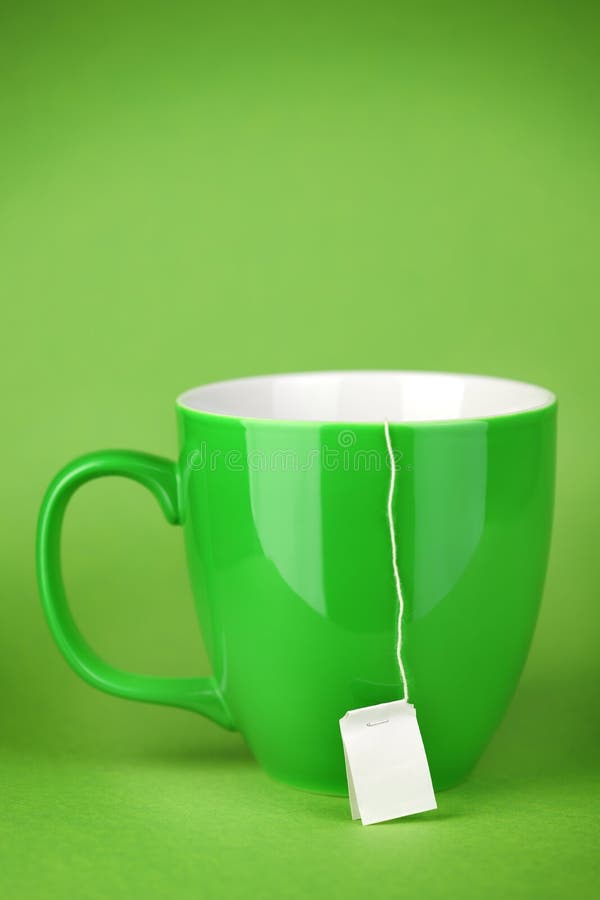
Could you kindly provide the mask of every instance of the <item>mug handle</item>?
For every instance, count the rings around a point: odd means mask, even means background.
[[[129,699],[174,706],[201,713],[229,730],[236,728],[214,678],[180,678],[147,676],[127,672],[109,665],[99,658],[86,642],[74,621],[66,601],[60,561],[62,523],[68,502],[77,489],[88,481],[104,476],[122,476],[144,484],[157,499],[170,524],[181,524],[177,469],[175,463],[160,457],[135,451],[107,450],[88,454],[75,459],[60,471],[51,483],[44,498],[40,512],[37,537],[37,565],[39,588],[47,620],[54,639],[66,660],[76,673],[91,685],[105,692]]]

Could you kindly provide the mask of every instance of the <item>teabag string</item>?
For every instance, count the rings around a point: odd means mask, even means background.
[[[403,699],[348,711],[340,721],[345,758],[352,818],[360,818],[365,825],[426,811],[437,808],[427,760],[414,707],[409,701],[407,678],[402,658],[402,638],[404,603],[398,566],[393,507],[396,479],[396,468],[390,434],[389,423],[385,420],[384,429],[391,471],[387,505],[387,512],[392,554],[392,566],[398,609],[396,653],[403,691]]]
[[[396,651],[403,691],[403,697],[407,702],[409,699],[407,679],[402,659],[402,630],[404,611],[404,602],[398,568],[396,539],[393,512],[393,501],[395,492],[396,472],[395,459],[391,442],[389,424],[387,420],[383,422],[391,472],[387,506],[387,512],[392,553],[392,566],[398,605],[398,618]]]

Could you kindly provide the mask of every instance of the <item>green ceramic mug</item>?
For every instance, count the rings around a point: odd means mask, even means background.
[[[266,772],[294,786],[339,794],[348,792],[338,721],[347,710],[401,698],[402,690],[396,656],[397,609],[386,508],[391,472],[383,422],[389,420],[396,472],[394,512],[399,568],[405,602],[403,653],[411,700],[416,706],[435,788],[454,786],[473,767],[504,713],[527,656],[543,588],[551,530],[555,458],[556,400],[548,390],[518,382],[487,377],[407,372],[331,372],[251,378],[203,386],[183,394],[176,403],[181,453],[177,462],[133,451],[101,451],[74,460],[52,481],[42,505],[38,536],[38,572],[41,596],[52,633],[67,661],[90,684],[118,696],[188,708],[242,733]],[[60,569],[60,527],[69,498],[82,483],[105,475],[121,475],[142,482],[156,497],[170,523],[183,525],[191,581],[213,675],[195,679],[160,678],[123,672],[101,661],[82,638],[67,607]]]

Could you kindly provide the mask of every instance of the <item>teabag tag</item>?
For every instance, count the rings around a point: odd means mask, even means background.
[[[403,699],[391,702],[349,711],[340,721],[340,726],[345,755],[352,819],[361,818],[363,826],[437,808],[426,755],[418,724],[414,706]]]
[[[352,818],[361,818],[363,826],[437,808],[427,759],[414,706],[404,699],[348,711],[340,721],[345,758]],[[404,698],[409,698],[408,685],[402,657],[402,631],[404,604],[398,568],[393,512],[396,466],[387,420],[384,427],[391,472],[387,508],[391,547],[391,562],[398,604],[397,658]]]

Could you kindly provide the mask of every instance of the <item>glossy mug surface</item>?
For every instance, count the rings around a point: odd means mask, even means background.
[[[348,792],[338,721],[347,710],[401,698],[402,690],[396,655],[398,605],[394,585],[386,507],[391,471],[383,423],[389,421],[397,477],[393,511],[404,602],[403,649],[410,699],[415,704],[436,790],[452,786],[467,776],[499,723],[517,683],[528,652],[543,588],[551,531],[555,460],[556,397],[547,390],[523,383],[487,377],[407,372],[332,372],[250,378],[204,386],[184,393],[176,402],[181,454],[177,462],[133,451],[100,451],[74,460],[51,483],[41,509],[38,534],[38,575],[42,600],[52,633],[68,662],[88,683],[118,696],[188,708],[242,733],[260,764],[272,776],[299,787],[340,794]],[[202,679],[172,679],[127,673],[102,662],[80,635],[67,607],[60,569],[60,530],[67,501],[80,484],[103,475],[120,475],[138,480],[154,493],[170,523],[183,526],[190,577],[213,675]]]

